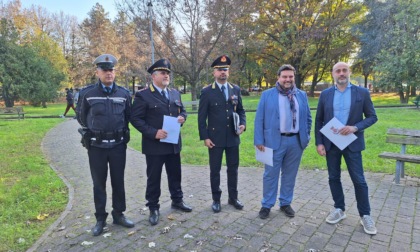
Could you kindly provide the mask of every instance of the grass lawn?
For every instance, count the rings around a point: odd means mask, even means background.
[[[29,248],[58,217],[63,211],[68,200],[68,192],[66,186],[50,167],[48,163],[44,158],[40,147],[42,139],[46,132],[61,121],[57,119],[27,119],[19,121],[11,120],[0,120],[0,183],[0,251],[24,251]]]
[[[68,200],[68,192],[64,184],[50,168],[41,151],[40,146],[42,139],[48,130],[64,120],[58,117],[65,112],[66,103],[49,104],[47,108],[36,108],[25,105],[24,110],[28,118],[23,120],[0,120],[0,251],[24,251],[30,247],[62,212]],[[386,132],[387,128],[396,127],[415,129],[419,129],[420,110],[411,108],[382,108],[377,110],[379,121],[365,132],[367,149],[363,153],[365,170],[375,172],[395,173],[395,161],[379,158],[378,154],[383,151],[399,152],[401,146],[385,143]],[[208,156],[207,149],[199,139],[197,125],[197,114],[191,113],[182,130],[183,141],[182,164],[208,165]],[[247,112],[247,131],[241,136],[240,157],[240,166],[245,167],[263,167],[260,163],[256,162],[253,141],[253,123],[255,116],[255,112]],[[326,169],[325,159],[317,155],[313,137],[303,157],[301,167],[309,169]],[[399,105],[399,99],[396,95],[386,94],[379,95],[373,94],[372,98],[375,105]],[[244,105],[247,110],[255,110],[259,100],[259,96],[249,96],[243,98]],[[138,150],[141,150],[141,134],[133,128],[130,146]],[[406,174],[413,176],[420,177],[420,166],[406,163]],[[420,155],[420,147],[408,146],[408,153]],[[309,98],[311,108],[316,108],[318,98]],[[57,118],[30,119],[31,116],[57,117]],[[191,101],[191,95],[183,95],[183,101]],[[75,116],[71,109],[67,116]],[[41,220],[44,215],[48,215],[45,219]],[[312,111],[313,118],[316,111]]]

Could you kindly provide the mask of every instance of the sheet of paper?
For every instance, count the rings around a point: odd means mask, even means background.
[[[344,135],[338,134],[338,130],[345,126],[338,119],[334,117],[319,131],[341,150],[345,149],[348,145],[354,141],[358,137],[354,134]]]
[[[161,142],[165,142],[174,144],[178,144],[179,137],[181,124],[178,121],[177,117],[173,117],[164,115],[164,117],[162,129],[166,131],[167,133],[167,137],[164,139],[160,139]]]
[[[268,166],[273,166],[273,149],[271,148],[265,147],[265,151],[263,152],[259,150],[255,146],[256,154],[256,160],[265,164],[270,165]]]

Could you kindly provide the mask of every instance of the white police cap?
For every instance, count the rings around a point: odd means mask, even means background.
[[[118,60],[113,55],[109,54],[103,54],[99,56],[94,60],[93,64],[100,68],[104,70],[114,69],[114,66],[117,64]]]

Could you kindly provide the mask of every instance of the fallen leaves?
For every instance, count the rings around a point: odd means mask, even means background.
[[[39,214],[37,217],[37,220],[42,221],[46,219],[49,215],[50,214],[41,214],[43,213]]]
[[[94,242],[83,241],[81,244],[83,246],[89,246],[94,244]]]

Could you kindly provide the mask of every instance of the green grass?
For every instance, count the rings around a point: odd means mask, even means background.
[[[66,106],[66,103],[52,103],[54,104],[49,104],[48,103],[47,108],[28,106],[24,106],[24,108],[25,116],[29,117],[46,116],[54,116],[58,117],[60,115],[64,114]],[[70,108],[69,113],[68,111],[67,116],[75,116],[74,110]]]
[[[1,226],[0,231],[0,251],[24,251],[30,247],[56,219],[64,209],[68,199],[68,195],[67,188],[50,167],[48,163],[44,158],[40,148],[41,141],[46,132],[57,124],[61,120],[53,119],[26,119],[21,121],[11,120],[6,120],[0,121],[0,171],[0,222]],[[37,220],[38,214],[48,214],[49,216],[43,221]]]

